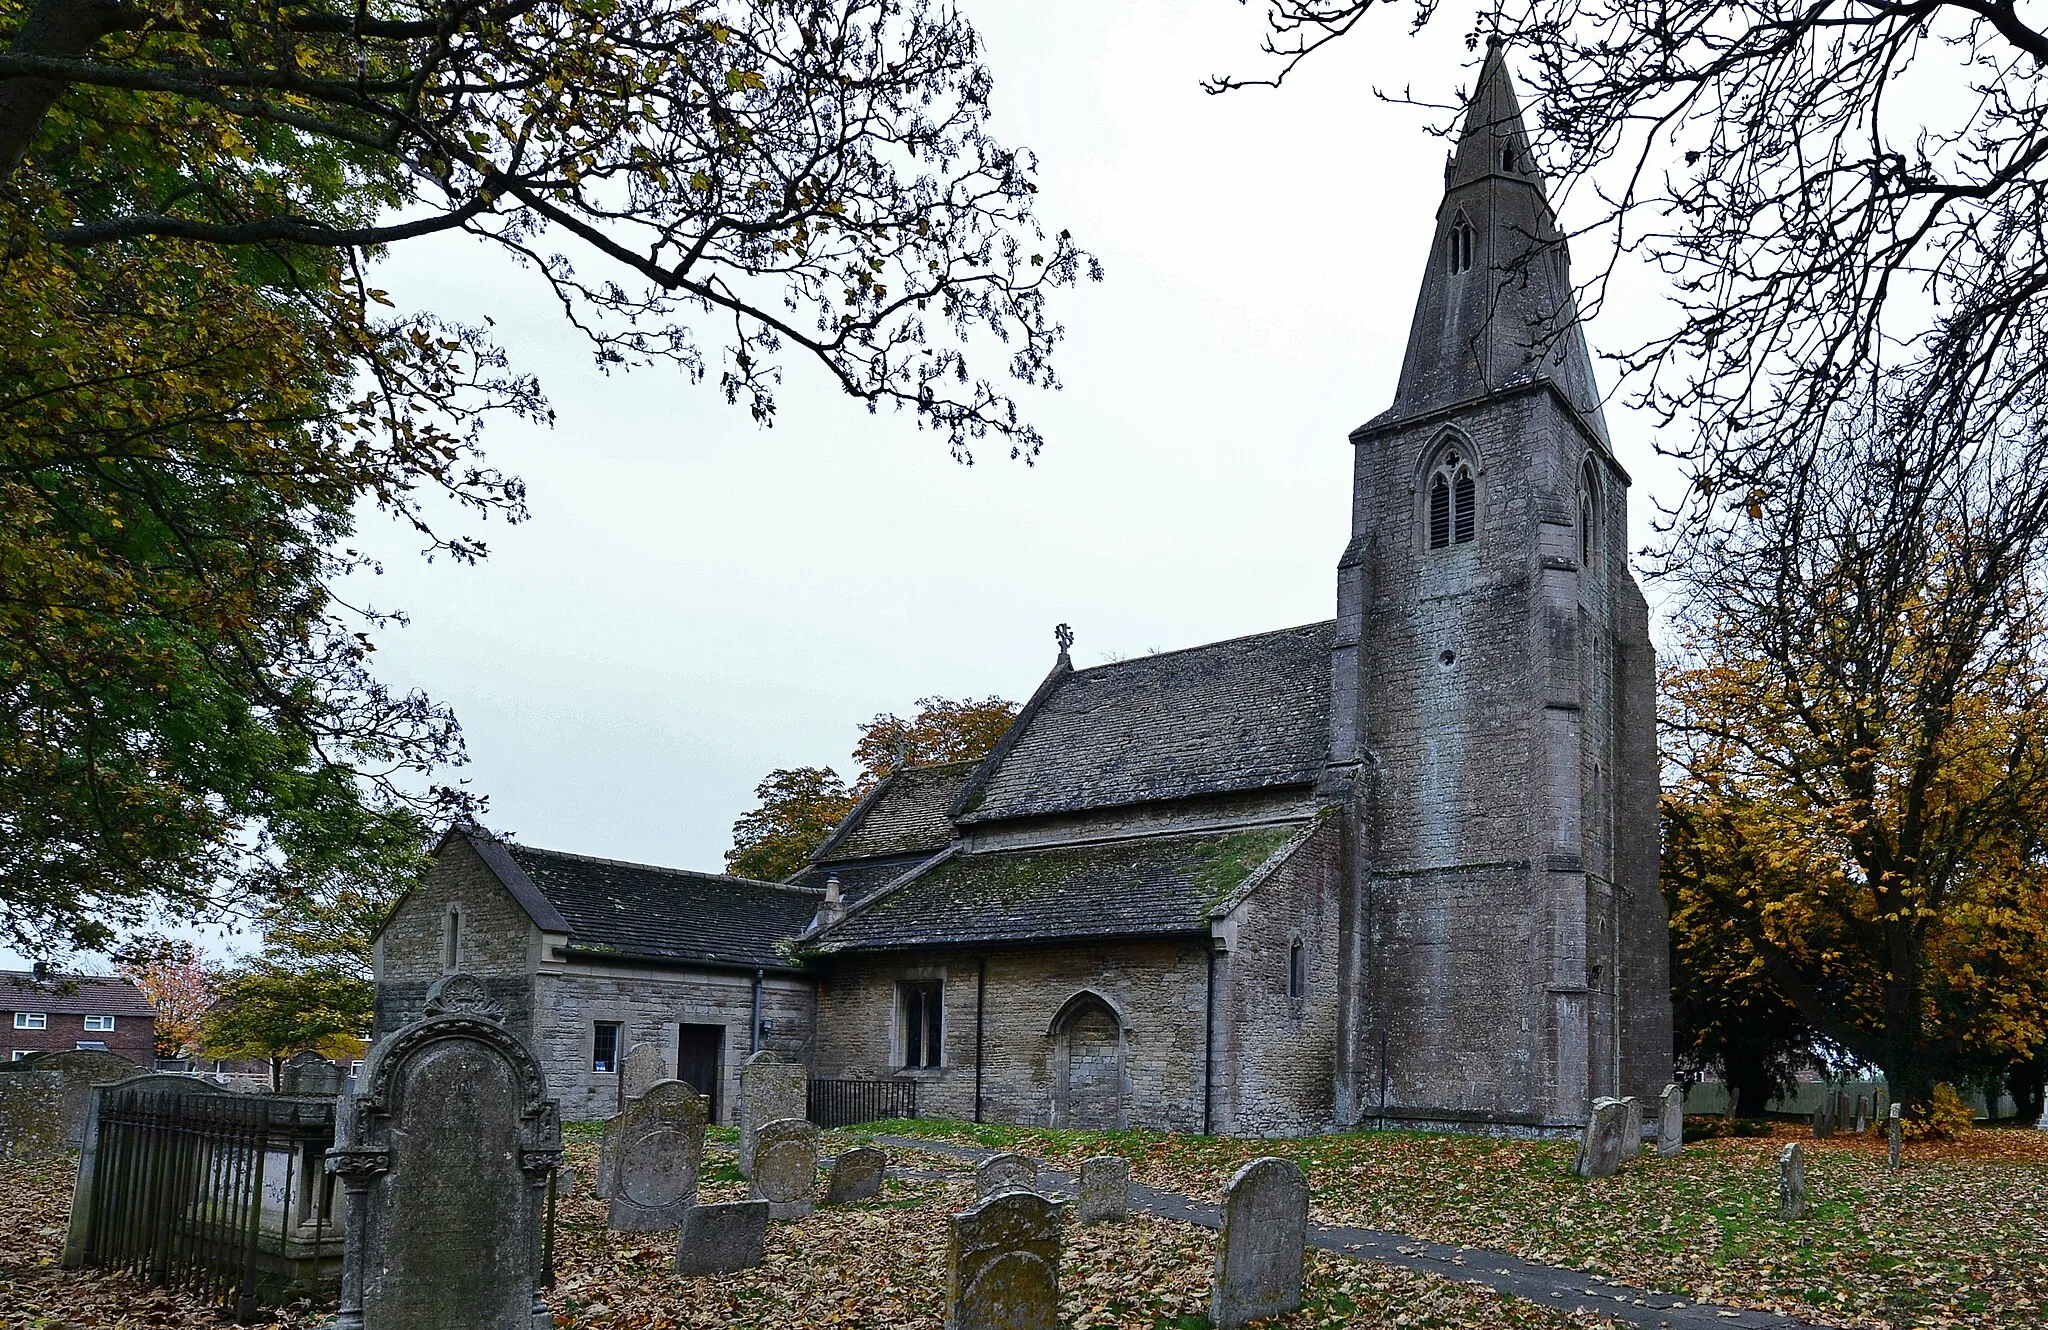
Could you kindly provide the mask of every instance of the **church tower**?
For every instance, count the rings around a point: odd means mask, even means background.
[[[1669,1079],[1672,1059],[1665,907],[1658,889],[1654,669],[1645,602],[1626,565],[1628,475],[1614,458],[1568,274],[1568,259],[1499,46],[1490,46],[1452,156],[1393,405],[1350,435],[1355,450],[1353,535],[1340,564],[1328,789],[1351,796],[1355,877],[1346,927],[1347,978],[1337,1086],[1339,1124],[1379,1119],[1543,1130],[1580,1124],[1599,1095],[1654,1096]]]

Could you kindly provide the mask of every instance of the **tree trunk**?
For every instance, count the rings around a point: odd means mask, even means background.
[[[10,42],[11,55],[72,59],[86,55],[104,36],[138,24],[140,18],[121,0],[37,0]],[[68,85],[63,79],[0,78],[0,182],[6,182],[20,165],[47,111]]]

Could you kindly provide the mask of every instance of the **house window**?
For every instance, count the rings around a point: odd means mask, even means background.
[[[111,1031],[115,1029],[115,1017],[111,1015],[85,1015],[84,1020],[84,1029],[88,1031]]]
[[[13,1018],[13,1028],[20,1030],[38,1030],[47,1028],[47,1012],[15,1012]]]
[[[108,1047],[105,1041],[88,1041],[83,1040],[75,1042],[77,1050],[102,1051],[108,1051]]]
[[[1288,997],[1293,1000],[1300,1000],[1305,997],[1306,979],[1306,964],[1304,943],[1296,938],[1290,947],[1287,983]]]
[[[943,985],[936,982],[906,984],[902,986],[904,1068],[935,1068],[941,1065],[943,1026]]]
[[[596,1022],[594,1029],[592,1068],[593,1073],[615,1073],[618,1068],[618,1052],[621,1024],[614,1022]]]
[[[1427,524],[1428,546],[1431,550],[1443,549],[1455,544],[1469,543],[1476,538],[1476,483],[1469,463],[1453,448],[1431,473],[1427,494]]]
[[[29,1056],[37,1050],[13,1049],[10,1061],[19,1061]]]
[[[1467,271],[1473,266],[1474,231],[1462,209],[1455,217],[1446,236],[1448,272],[1455,275]]]
[[[461,910],[451,906],[444,918],[443,959],[444,972],[455,972],[459,967],[459,953],[461,922]]]

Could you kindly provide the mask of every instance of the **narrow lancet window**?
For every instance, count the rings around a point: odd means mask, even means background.
[[[1464,272],[1473,267],[1474,234],[1472,226],[1464,213],[1460,211],[1453,220],[1446,237],[1448,270],[1452,275]]]
[[[1428,522],[1429,530],[1429,547],[1434,550],[1446,547],[1450,542],[1450,509],[1449,486],[1446,478],[1440,471],[1430,482]]]
[[[1476,537],[1476,481],[1469,463],[1455,450],[1448,452],[1432,472],[1428,483],[1426,520],[1428,549],[1441,550],[1453,545],[1472,542]]]
[[[1292,942],[1290,950],[1288,974],[1288,998],[1300,1001],[1305,996],[1306,978],[1305,950],[1302,940],[1297,939]]]

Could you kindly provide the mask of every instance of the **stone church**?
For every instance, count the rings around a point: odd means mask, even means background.
[[[378,937],[380,1031],[410,1017],[430,980],[458,966],[486,975],[539,1047],[569,1117],[611,1112],[620,1048],[653,1041],[682,1076],[728,1101],[738,1061],[763,1046],[805,1062],[815,1079],[914,1084],[921,1116],[1075,1126],[1290,1135],[1379,1123],[1535,1133],[1576,1127],[1599,1095],[1653,1096],[1671,1075],[1666,913],[1658,887],[1654,665],[1645,604],[1625,562],[1628,477],[1613,455],[1556,225],[1499,49],[1490,50],[1453,153],[1393,404],[1349,435],[1355,457],[1352,532],[1338,564],[1334,619],[1091,668],[1074,668],[1062,627],[1056,663],[996,748],[982,761],[898,771],[857,807],[791,883],[759,883],[505,845],[478,831],[452,832],[425,884],[398,905]]]

